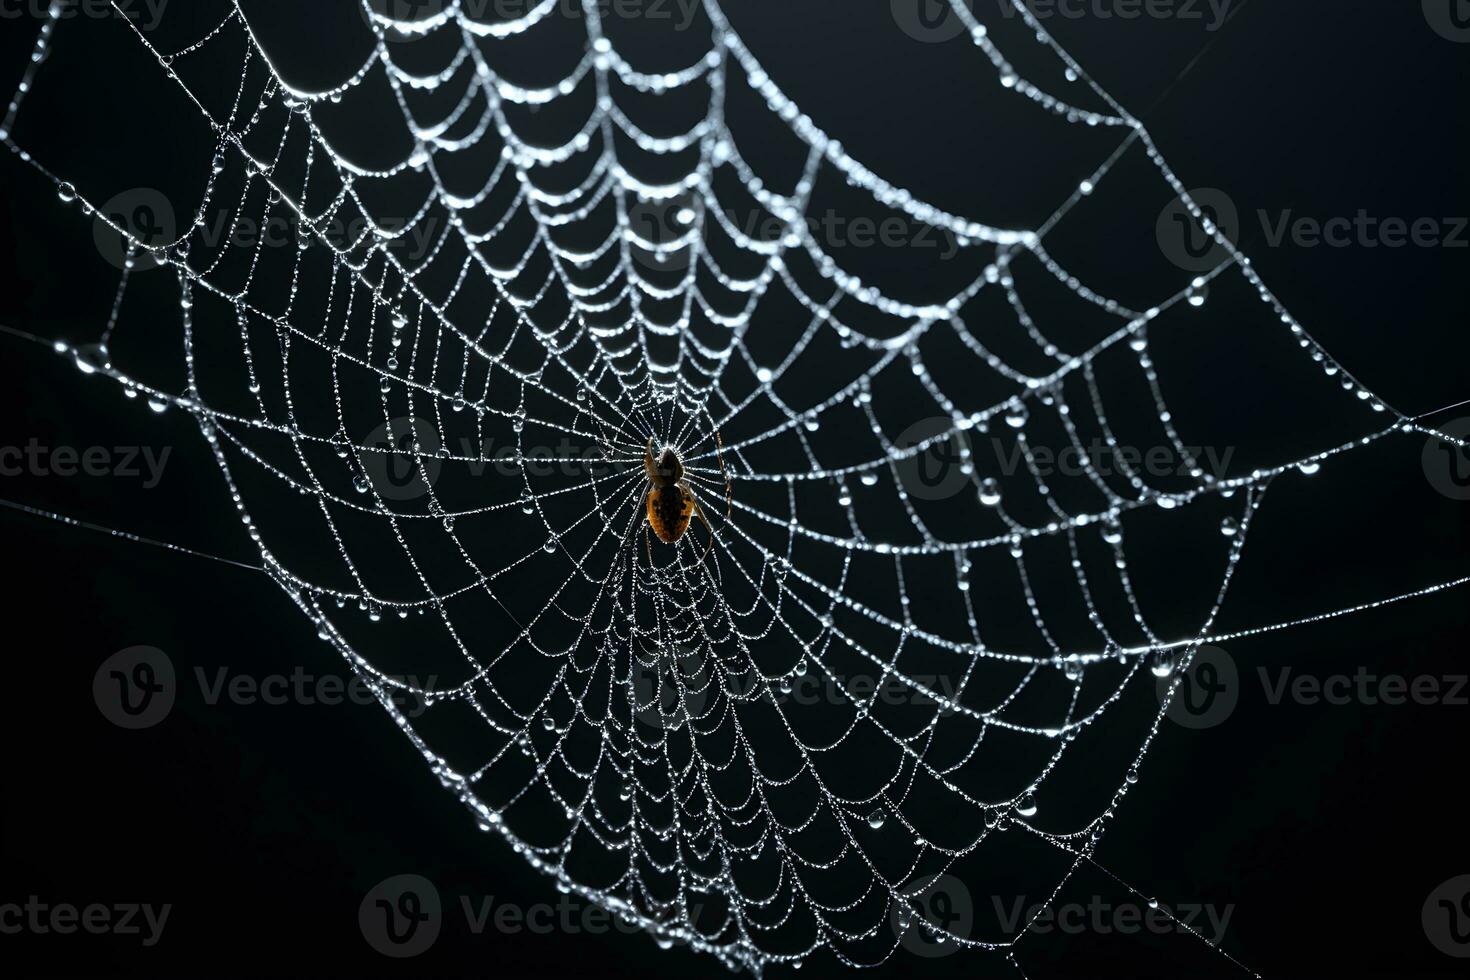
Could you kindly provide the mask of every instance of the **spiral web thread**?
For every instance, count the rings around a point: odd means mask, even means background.
[[[1118,149],[1036,229],[1003,229],[951,214],[866,169],[781,92],[713,0],[703,2],[710,43],[703,58],[670,74],[640,71],[606,37],[595,2],[584,5],[571,69],[560,84],[528,89],[496,73],[495,47],[564,22],[554,1],[493,24],[450,2],[419,21],[397,21],[363,4],[377,43],[360,70],[332,91],[294,91],[275,70],[238,5],[192,46],[166,53],[131,31],[204,116],[214,137],[210,175],[184,236],[144,242],[12,141],[12,127],[52,45],[63,7],[53,7],[0,134],[10,149],[128,241],[127,266],[100,343],[56,348],[162,411],[172,405],[195,415],[266,569],[372,688],[445,786],[536,869],[653,933],[755,971],[826,948],[852,966],[881,962],[918,929],[925,943],[1011,952],[1021,933],[980,939],[927,913],[922,890],[940,874],[976,876],[991,841],[1038,844],[1058,857],[1050,898],[1091,855],[1144,758],[1179,683],[1168,688],[1098,805],[1066,829],[1045,829],[1047,779],[1132,689],[1181,672],[1210,633],[1270,482],[1396,433],[1429,432],[1378,399],[1310,337],[1171,173],[1144,129],[1070,58],[1018,0],[1014,10],[1057,66],[1052,88],[1022,78],[966,5],[952,5],[1003,90],[1074,126],[1117,131]],[[1206,471],[1174,424],[1149,344],[1149,326],[1203,304],[1212,282],[1238,275],[1364,422],[1363,437],[1233,477]],[[1226,255],[1223,263],[1136,311],[1077,280],[1045,250],[1047,235],[1129,155],[1141,152]],[[819,182],[837,181],[978,255],[969,285],[928,305],[897,299],[844,270],[805,220]],[[1123,528],[1136,514],[1221,506],[1217,584],[1192,630],[1158,633],[1133,582]],[[1047,424],[1080,451],[1088,427],[1116,451],[1104,371],[1129,378],[1188,471],[1186,483],[1161,489],[1139,472],[1086,470],[1066,492],[1033,454]],[[113,332],[126,330],[128,277],[146,260],[178,277],[185,374],[182,391],[144,382],[112,361]],[[369,83],[387,86],[413,149],[392,167],[364,168],[334,149],[316,120]],[[673,549],[644,538],[642,454],[649,441],[679,447],[712,532],[697,520]],[[725,113],[727,85],[747,85],[805,154],[799,177],[775,190],[747,162]],[[1089,343],[1066,349],[1030,315],[1014,268],[1026,261],[1111,324]],[[957,445],[963,519],[937,519],[905,469],[943,445]],[[309,232],[298,249],[204,242],[200,231],[221,212],[229,223],[285,215]],[[695,96],[702,110],[683,132],[654,137],[623,106]],[[998,579],[1007,579],[1034,647],[985,640]],[[587,102],[560,142],[524,140],[517,112]],[[1014,440],[1024,467],[1000,480],[964,441],[992,429]],[[449,37],[453,53],[435,70],[400,68],[405,38]],[[1022,368],[990,349],[983,332],[1020,329],[1047,366]],[[1085,617],[1080,635],[1050,621],[1057,570]],[[398,188],[418,202],[395,227],[372,218],[379,189]],[[239,69],[233,101],[216,105],[187,79]],[[1011,320],[979,328],[966,314],[978,297],[999,295]],[[996,395],[957,389],[941,359],[992,379]],[[447,653],[437,687],[403,679],[430,652]],[[756,237],[731,216],[735,197],[781,230]],[[320,533],[299,547],[271,531],[289,515]],[[485,478],[488,446],[511,447],[510,472]],[[778,357],[751,352],[758,333],[787,337]],[[815,682],[829,695],[816,705],[792,701],[791,689]],[[430,247],[408,262],[398,246],[420,231]],[[925,415],[944,420],[916,439],[898,436]],[[343,219],[363,233],[345,240],[324,230]],[[842,372],[830,390],[805,379]],[[788,313],[762,314],[776,293]]]

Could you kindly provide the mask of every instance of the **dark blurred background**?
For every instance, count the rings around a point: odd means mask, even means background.
[[[0,902],[169,903],[173,910],[157,945],[118,935],[0,935],[0,958],[11,976],[357,976],[710,975],[718,963],[612,930],[472,931],[453,913],[432,950],[408,961],[385,959],[365,942],[356,917],[363,895],[385,876],[413,872],[433,881],[446,904],[533,906],[567,901],[517,857],[478,833],[375,704],[206,704],[195,675],[343,675],[308,623],[263,574],[5,510],[0,525],[11,574],[7,587],[6,805],[0,813]],[[1224,644],[1245,680],[1229,720],[1202,731],[1167,725],[1097,857],[1122,879],[1168,903],[1209,903],[1232,914],[1220,949],[1264,977],[1461,977],[1464,963],[1435,948],[1420,915],[1433,890],[1470,870],[1462,797],[1467,706],[1465,593],[1454,590],[1339,620]],[[1434,218],[1448,236],[1470,212],[1459,141],[1470,33],[1447,15],[1467,4],[1399,2],[1177,4],[1178,16],[1125,18],[1101,0],[1047,18],[1046,25],[1112,95],[1141,116],[1187,185],[1225,189],[1241,211],[1240,243],[1262,275],[1329,351],[1404,413],[1428,412],[1466,397],[1466,233],[1439,247],[1274,247],[1258,216]],[[962,38],[928,43],[904,31],[904,10],[831,1],[778,6],[730,3],[729,16],[787,91],[874,170],[942,200],[983,203],[1031,192],[971,184],[978,161],[1008,151],[965,111],[982,59]],[[1224,627],[1254,625],[1396,593],[1464,574],[1469,525],[1419,439],[1395,438],[1324,472],[1318,485],[1284,485],[1267,504]],[[193,421],[177,410],[155,415],[35,344],[1,335],[0,446],[144,447],[169,454],[157,487],[135,477],[4,476],[0,497],[251,564],[253,555]],[[38,176],[7,154],[0,161],[0,259],[16,274],[0,295],[0,323],[46,338],[86,336],[110,302],[115,279],[67,258],[91,239]],[[1025,977],[1225,977],[1243,972],[1193,936],[1087,932],[1025,937],[1014,956]],[[58,149],[103,169],[136,167],[136,132],[104,132],[51,116],[51,107],[95,101],[98,90],[149,97],[135,61],[90,55],[86,71],[47,74],[21,120]],[[102,717],[92,696],[93,673],[111,653],[141,643],[167,651],[183,689],[168,718],[148,730],[125,731]],[[1435,679],[1458,703],[1272,703],[1257,671],[1320,676],[1360,673]],[[291,28],[311,17],[283,2],[246,4],[253,22],[304,63],[351,50],[350,40]],[[1217,334],[1203,354],[1237,389],[1225,412],[1271,421],[1254,379],[1268,367]],[[920,960],[902,951],[873,975],[1014,976],[1017,968],[979,953]],[[18,80],[38,22],[19,5],[0,30],[0,93]],[[1027,162],[1035,186],[1072,185],[1101,158],[1092,150]],[[1126,903],[1130,894],[1104,873],[1083,868],[1059,898]],[[203,164],[197,118],[154,119],[176,137],[179,168]],[[1146,232],[1169,195],[1140,179],[1136,210]],[[1153,241],[1100,238],[1095,250],[1152,249]],[[62,27],[114,32],[119,50],[134,42],[116,22]],[[805,972],[838,973],[836,961],[817,956]],[[1447,424],[1470,414],[1466,407],[1428,420]],[[177,351],[177,327],[158,332]]]

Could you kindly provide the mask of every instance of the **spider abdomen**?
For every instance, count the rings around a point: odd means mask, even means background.
[[[662,543],[671,544],[683,536],[688,529],[695,506],[693,494],[681,480],[661,487],[653,487],[648,491],[646,508],[649,525]]]

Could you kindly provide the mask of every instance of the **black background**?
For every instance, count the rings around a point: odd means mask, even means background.
[[[341,673],[275,585],[256,573],[6,511],[0,521],[10,574],[5,590],[5,780],[0,901],[172,903],[163,941],[149,950],[122,936],[0,936],[0,960],[11,975],[66,976],[105,974],[366,976],[707,975],[720,966],[634,934],[470,932],[455,913],[460,895],[527,907],[559,898],[546,881],[480,835],[373,705],[205,705],[193,671]],[[1246,215],[1240,243],[1282,298],[1340,360],[1405,413],[1427,412],[1467,396],[1465,250],[1268,247],[1254,212],[1444,218],[1470,213],[1460,146],[1467,46],[1437,36],[1415,2],[1272,3],[1250,0],[1217,32],[1182,20],[1052,19],[1047,25],[1108,90],[1142,116],[1173,166],[1191,186],[1226,188]],[[1273,705],[1249,684],[1234,717],[1203,733],[1167,728],[1098,859],[1125,880],[1168,900],[1233,906],[1223,950],[1266,977],[1464,975],[1424,938],[1419,908],[1435,885],[1470,869],[1463,823],[1465,706]],[[978,57],[963,44],[917,45],[895,28],[887,6],[829,2],[729,11],[755,51],[820,122],[895,183],[964,187],[968,159],[992,150],[957,105],[953,67]],[[1466,511],[1427,486],[1416,439],[1397,439],[1342,467],[1318,493],[1285,490],[1278,521],[1252,556],[1244,594],[1262,599],[1255,613],[1237,609],[1233,624],[1271,622],[1277,608],[1311,613],[1463,574]],[[0,497],[250,562],[251,554],[190,419],[175,411],[156,418],[35,345],[5,336],[0,444],[171,447],[163,484],[150,491],[125,478],[4,477]],[[1465,673],[1465,599],[1454,592],[1227,646],[1244,672],[1290,664],[1302,671],[1446,676]],[[31,170],[0,160],[0,261],[23,274],[4,291],[0,322],[43,336],[82,336],[113,290],[108,277],[68,273],[53,193]],[[1239,976],[1241,971],[1189,936],[1028,936],[1015,954],[1026,976]],[[167,650],[186,682],[166,722],[142,733],[117,730],[97,712],[90,693],[94,669],[111,652],[139,642]],[[382,958],[364,943],[356,921],[361,895],[389,874],[427,875],[452,911],[433,951],[403,964]],[[901,951],[879,975],[1016,975],[995,957],[965,954],[921,962]],[[127,135],[54,132],[78,154],[126,167]],[[3,23],[5,92],[24,61],[33,21]],[[69,83],[69,99],[135,81],[104,63]],[[1235,370],[1248,414],[1254,370],[1220,351],[1221,371]],[[1075,892],[1127,897],[1103,875],[1081,873]],[[805,971],[837,972],[835,960],[817,957]],[[1156,194],[1136,206],[1150,218],[1164,202]]]

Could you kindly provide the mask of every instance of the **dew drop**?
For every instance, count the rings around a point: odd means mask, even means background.
[[[67,203],[74,202],[77,198],[77,193],[75,188],[70,182],[61,182],[57,188],[57,193],[58,197],[62,202]]]
[[[1188,289],[1185,294],[1187,301],[1191,307],[1199,308],[1206,304],[1209,294],[1209,287],[1204,281],[1197,279]]]
[[[868,816],[867,821],[868,825],[873,829],[882,829],[886,820],[886,816],[883,810],[879,809],[874,811]]]
[[[1002,498],[998,481],[993,478],[985,478],[979,484],[979,501],[986,506],[996,506],[1000,503]]]
[[[1035,815],[1038,808],[1033,794],[1028,792],[1019,799],[1016,805],[1015,812],[1019,815],[1025,817],[1030,817]]]
[[[106,346],[100,343],[95,343],[78,346],[73,350],[76,366],[81,373],[88,375],[107,370],[110,366],[110,359]]]
[[[1223,535],[1227,537],[1233,537],[1239,532],[1239,524],[1236,518],[1227,516],[1223,518],[1220,524],[1220,530]]]
[[[1166,650],[1154,650],[1150,656],[1150,670],[1153,675],[1160,678],[1168,677],[1173,673],[1175,665],[1174,657],[1172,651]]]

